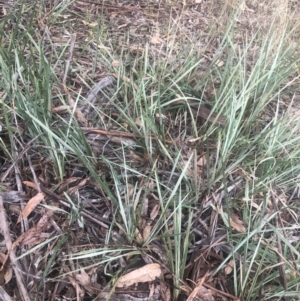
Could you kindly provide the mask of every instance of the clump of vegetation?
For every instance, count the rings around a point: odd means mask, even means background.
[[[297,39],[298,27],[292,18],[284,18],[292,9],[286,1],[277,5],[267,2],[249,5],[238,1],[218,8],[219,2],[203,3],[170,1],[166,3],[154,1],[148,3],[66,2],[61,3],[20,1],[4,8],[1,24],[0,76],[0,209],[7,214],[0,221],[4,237],[0,257],[2,268],[0,275],[8,298],[13,295],[23,300],[54,300],[65,297],[81,300],[146,300],[251,300],[295,298],[299,295],[299,197],[300,151],[298,146],[300,127],[298,108],[299,58]]]

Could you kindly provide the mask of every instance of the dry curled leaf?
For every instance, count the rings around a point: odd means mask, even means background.
[[[11,266],[6,266],[5,270],[4,268],[3,280],[4,278],[4,283],[7,284],[12,278],[13,274],[13,270]]]
[[[135,120],[135,124],[139,127],[143,127],[143,122],[141,118],[136,118]]]
[[[206,155],[205,154],[203,155],[199,158],[197,162],[197,166],[202,167],[206,166],[207,164],[206,159]]]
[[[80,275],[78,272],[75,277],[78,282],[82,285],[84,289],[88,291],[89,293],[93,295],[97,294],[100,290],[101,286],[97,283],[93,283],[89,274],[83,269],[81,269],[80,271]]]
[[[144,242],[143,238],[139,230],[136,228],[135,231],[135,237],[137,242],[141,244],[142,243]]]
[[[76,291],[77,295],[81,298],[83,298],[84,294],[84,289],[80,287],[79,283],[77,281],[73,276],[69,275],[70,271],[71,271],[69,267],[68,266],[64,266],[63,268],[66,273],[68,273],[67,278],[68,276],[68,279],[73,286]]]
[[[52,113],[65,113],[69,111],[70,110],[70,106],[68,105],[59,105],[61,106],[53,107],[51,110]]]
[[[232,260],[230,260],[226,266],[224,272],[225,270],[225,274],[228,275],[232,272],[234,265],[234,261]]]
[[[119,67],[120,63],[119,61],[115,60],[113,61],[112,61],[111,65],[114,67]]]
[[[155,34],[155,35],[151,37],[150,42],[152,44],[159,44],[163,43],[163,41],[159,36],[159,34]]]
[[[45,197],[44,193],[37,193],[34,197],[29,200],[18,219],[17,222],[18,224],[21,220],[21,218],[27,218],[29,215],[36,207],[44,198]]]
[[[28,181],[23,181],[23,184],[27,186],[28,187],[35,188],[33,189],[37,190],[37,188],[35,184],[35,183]]]
[[[156,278],[160,278],[162,273],[161,269],[159,264],[155,263],[151,263],[153,264],[148,264],[125,275],[119,278],[117,282],[116,287],[121,287],[130,286],[137,283],[142,283],[154,281]]]
[[[145,243],[150,235],[152,228],[152,226],[151,225],[147,225],[143,230],[143,240]]]
[[[50,236],[50,235],[51,234],[42,232],[48,227],[50,219],[53,214],[53,212],[49,210],[41,217],[41,218],[37,224],[25,232],[23,233],[17,238],[8,251],[8,253],[6,254],[2,264],[3,265],[0,270],[2,270],[11,252],[17,247],[21,245],[36,245],[40,243]]]
[[[133,159],[133,161],[141,163],[146,163],[146,162],[145,158],[142,157],[136,154],[134,151],[130,150],[130,154],[132,159]]]
[[[97,26],[98,24],[98,22],[94,22],[90,23],[84,20],[81,20],[83,24],[88,26],[89,27],[93,28]]]
[[[11,265],[5,264],[6,259],[6,255],[1,252],[0,253],[0,264],[1,268],[0,273],[0,285],[3,285],[7,283],[11,280],[13,273]]]
[[[201,286],[198,290],[197,295],[198,299],[199,297],[201,301],[214,301],[216,300],[214,296],[214,292],[212,290],[208,289],[203,286]]]
[[[160,205],[158,204],[156,204],[153,208],[150,214],[150,217],[151,221],[154,221],[157,216],[158,216],[160,209]]]
[[[232,228],[241,233],[245,233],[246,231],[246,229],[244,225],[244,222],[241,220],[239,218],[236,214],[232,213],[230,215],[230,224]]]

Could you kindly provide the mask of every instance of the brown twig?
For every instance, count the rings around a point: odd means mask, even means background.
[[[241,299],[237,297],[225,292],[218,290],[215,288],[205,283],[203,283],[203,286],[214,291],[219,294],[224,296],[227,297],[231,298],[233,300],[238,301]]]
[[[93,133],[102,135],[119,137],[128,138],[139,138],[140,136],[136,134],[131,133],[119,132],[114,132],[98,129],[93,128],[81,127],[81,129],[85,132],[89,133]],[[174,145],[175,141],[170,140],[166,139],[167,140],[163,140],[168,144]],[[151,135],[151,139],[155,140],[159,140],[160,139],[152,136]]]
[[[9,255],[11,262],[16,278],[16,279],[20,293],[21,296],[23,301],[31,301],[31,300],[27,291],[24,285],[23,280],[19,271],[20,268],[14,250],[12,250]],[[9,228],[7,222],[4,206],[2,197],[0,194],[0,228],[1,228],[3,232],[4,238],[6,244],[7,250],[11,250],[13,244],[10,235]]]
[[[206,279],[209,272],[208,270],[203,277],[202,277],[193,290],[189,296],[187,300],[188,301],[192,301],[197,297],[199,290],[201,287],[202,285],[203,287],[204,282]]]

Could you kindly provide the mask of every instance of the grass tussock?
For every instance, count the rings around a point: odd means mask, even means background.
[[[0,258],[3,272],[16,267],[4,258],[16,255],[18,267],[2,284],[9,295],[17,294],[15,281],[24,285],[20,298],[36,300],[54,300],[65,297],[81,300],[122,300],[126,298],[162,300],[189,300],[196,297],[206,300],[295,300],[299,294],[299,152],[299,64],[297,10],[290,14],[293,7],[288,1],[247,3],[236,1],[201,3],[175,1],[140,3],[86,3],[75,1],[61,3],[19,1],[4,8],[1,22],[0,71],[0,205],[6,213],[0,224],[2,228],[9,227],[11,240],[16,242],[12,247],[8,247],[8,236],[4,235]],[[145,280],[139,273],[160,275]]]

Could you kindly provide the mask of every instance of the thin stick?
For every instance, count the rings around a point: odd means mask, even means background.
[[[27,291],[25,287],[20,273],[18,269],[20,269],[19,264],[16,258],[15,252],[16,251],[12,250],[9,255],[11,262],[16,278],[16,279],[20,293],[21,296],[23,301],[31,301],[31,300]],[[0,194],[0,228],[2,229],[7,249],[11,250],[12,246],[12,242],[6,218],[5,210],[4,208],[2,196]]]
[[[140,136],[136,134],[123,132],[118,132],[108,131],[100,129],[84,127],[81,127],[82,130],[87,133],[94,133],[102,135],[111,136],[121,137],[130,138],[139,138]],[[172,144],[172,146],[175,142],[171,140],[166,139],[165,142],[168,144]],[[152,136],[151,135],[151,139],[155,140],[159,140],[160,139]]]
[[[206,279],[209,272],[208,270],[203,277],[202,277],[193,290],[189,296],[187,300],[188,301],[193,301],[197,296],[199,291],[203,284]]]
[[[216,292],[219,294],[224,296],[227,297],[231,298],[231,299],[236,301],[240,301],[240,298],[237,297],[228,293],[218,290],[215,288],[205,283],[202,284],[202,285],[207,288]]]

